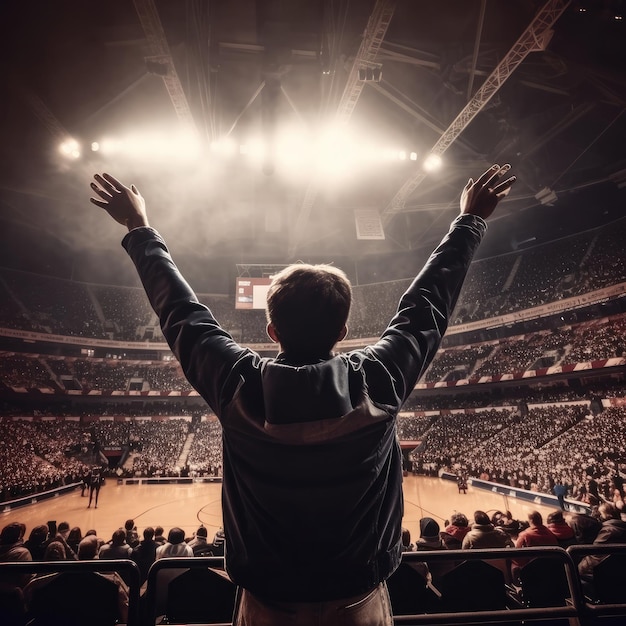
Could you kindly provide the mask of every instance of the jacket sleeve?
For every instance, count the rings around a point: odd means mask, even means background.
[[[397,312],[378,342],[367,349],[370,357],[386,370],[387,376],[372,376],[373,381],[392,380],[392,388],[385,389],[380,384],[378,389],[371,389],[371,397],[384,398],[383,402],[398,410],[434,357],[443,337],[474,254],[487,228],[486,222],[481,217],[465,214],[456,218],[452,223],[449,231],[427,261],[424,267],[401,298]]]
[[[197,297],[177,268],[162,237],[152,228],[142,227],[130,231],[124,238],[122,243],[135,265],[152,307],[159,318],[162,331],[167,342],[180,363],[184,373],[188,380],[219,416],[222,409],[219,405],[223,387],[227,382],[234,363],[244,356],[252,353],[237,344],[229,334],[219,325],[209,308],[198,301]]]

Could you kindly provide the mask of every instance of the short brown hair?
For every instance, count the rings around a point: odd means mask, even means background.
[[[285,351],[303,355],[321,356],[330,351],[337,341],[349,315],[351,300],[351,287],[349,279],[343,271],[333,266],[324,264],[316,265],[299,263],[287,267],[274,276],[267,295],[267,318],[274,328],[281,346]]]

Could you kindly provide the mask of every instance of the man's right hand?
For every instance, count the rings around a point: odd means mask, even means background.
[[[135,186],[127,187],[109,174],[105,173],[101,176],[97,174],[93,177],[98,184],[92,182],[90,186],[93,192],[102,199],[90,198],[91,202],[97,206],[104,209],[119,223],[127,227],[129,231],[136,227],[149,226],[144,199]]]
[[[460,205],[462,214],[471,214],[486,219],[492,214],[501,198],[507,195],[516,179],[516,177],[512,176],[499,183],[501,177],[509,171],[511,167],[508,163],[502,166],[494,165],[480,176],[475,182],[470,178],[461,195]]]

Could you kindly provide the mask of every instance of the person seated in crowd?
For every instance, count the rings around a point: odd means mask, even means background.
[[[154,540],[155,529],[151,527],[146,527],[143,532],[143,539],[133,550],[131,556],[132,560],[136,563],[140,572],[141,585],[147,580],[149,569],[156,559],[156,551],[159,545]]]
[[[225,552],[225,534],[224,529],[220,527],[216,532],[213,539],[212,546],[211,550],[214,556],[224,556]]]
[[[44,555],[44,561],[59,561],[68,560],[66,551],[65,544],[59,541],[51,541],[47,546]]]
[[[576,545],[576,539],[573,528],[568,525],[564,518],[562,511],[558,510],[550,513],[547,518],[547,528],[557,537],[558,543],[561,547],[566,548],[571,545]]]
[[[517,539],[520,532],[528,528],[529,524],[526,522],[522,522],[513,518],[513,514],[508,510],[504,512],[498,511],[492,515],[491,521],[495,528],[504,532],[509,536],[514,544]]]
[[[24,547],[26,547],[30,553],[34,561],[43,560],[49,532],[48,526],[42,524],[34,527],[31,531],[28,540],[24,543]]]
[[[23,535],[25,527],[16,521],[5,526],[0,533],[0,561],[32,561],[32,556],[24,544]]]
[[[464,538],[462,544],[462,549],[502,548],[507,547],[513,547],[513,543],[510,537],[503,531],[495,527],[491,522],[489,517],[485,511],[477,510],[474,514],[474,522],[471,528]]]
[[[67,536],[66,542],[73,552],[77,554],[78,550],[78,546],[83,538],[82,533],[80,527],[72,527],[69,532]]]
[[[592,544],[622,543],[626,543],[626,523],[620,519],[619,511],[613,503],[605,502],[598,507],[598,513],[601,526]],[[584,588],[593,596],[593,570],[605,557],[605,555],[588,555],[581,560],[578,566],[580,577]]]
[[[133,549],[139,545],[139,538],[135,524],[133,519],[127,519],[124,526],[126,535],[126,543]]]
[[[130,559],[132,554],[132,550],[126,542],[126,533],[124,529],[121,528],[113,532],[112,539],[101,547],[98,554],[98,559]]]
[[[190,548],[188,544],[184,542],[185,535],[183,529],[174,526],[169,532],[167,542],[161,546],[158,547],[156,551],[156,559],[168,557],[192,557],[194,556],[192,548]]]
[[[523,547],[558,545],[558,539],[543,523],[543,519],[540,512],[533,511],[528,515],[529,527],[520,533],[514,547],[520,548]]]
[[[417,551],[424,550],[439,550],[446,549],[446,547],[440,536],[440,526],[435,520],[429,517],[420,518],[420,536],[416,542],[415,546]]]
[[[20,523],[14,522],[5,526],[0,533],[0,562],[21,561],[32,561],[31,554],[22,541],[23,533],[23,529]],[[15,574],[17,573],[2,570],[0,573],[0,584],[4,588],[24,587],[30,579],[30,574]]]
[[[411,536],[410,532],[407,528],[403,527],[401,536],[402,538],[402,542],[403,552],[409,552],[414,551],[415,545],[411,541]]]
[[[76,553],[67,542],[70,532],[70,526],[67,520],[59,523],[56,534],[53,536],[49,537],[49,542],[58,542],[63,545],[67,560],[77,560],[77,556]]]
[[[208,533],[207,529],[202,525],[197,530],[194,537],[188,542],[188,546],[192,549],[194,556],[213,556],[211,545],[207,542]]]
[[[470,530],[469,522],[465,514],[458,512],[454,512],[450,518],[450,523],[445,528],[442,538],[448,549],[461,549],[463,540]]]
[[[515,543],[516,548],[543,546],[559,546],[557,537],[543,524],[543,519],[541,515],[538,511],[533,511],[528,515],[529,527],[520,533]],[[516,583],[519,579],[519,570],[529,561],[526,559],[514,559],[512,562],[511,571],[513,579]]]
[[[590,515],[583,513],[568,512],[564,516],[565,522],[572,528],[576,540],[576,544],[581,545],[587,545],[593,543],[601,527],[601,523],[598,517],[598,511],[596,506]]]
[[[168,541],[164,535],[164,528],[161,526],[156,526],[154,530],[154,540],[159,546],[164,544]]]
[[[129,592],[128,587],[120,575],[116,572],[101,572],[96,574],[102,576],[115,583],[118,589],[118,601],[119,621],[126,624],[128,620],[129,596]],[[82,539],[78,546],[77,555],[80,561],[92,560],[97,558],[99,549],[99,542],[97,537],[93,535],[89,535]]]

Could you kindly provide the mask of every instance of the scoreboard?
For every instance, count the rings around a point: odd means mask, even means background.
[[[236,280],[236,288],[235,309],[266,309],[266,297],[271,281],[271,277],[259,277],[255,278],[247,277],[238,277]]]

